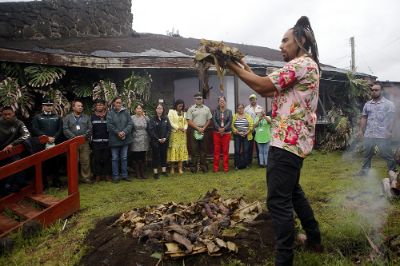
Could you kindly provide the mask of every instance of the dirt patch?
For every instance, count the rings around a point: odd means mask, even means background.
[[[93,230],[91,230],[85,240],[85,244],[89,249],[87,253],[81,260],[79,265],[124,265],[128,266],[147,265],[157,265],[158,259],[151,257],[154,252],[152,247],[143,245],[136,239],[129,235],[123,233],[120,227],[111,226],[121,215],[117,215],[112,217],[108,217],[98,222]],[[254,265],[261,264],[267,259],[271,258],[274,244],[274,233],[271,219],[268,213],[263,212],[251,223],[245,224],[240,233],[235,236],[234,241],[238,245],[239,249],[238,253],[227,253],[217,257],[213,257],[206,254],[199,254],[174,260],[163,260],[161,265],[182,265],[182,260],[187,265],[219,265],[223,262],[227,262],[231,260],[238,260],[245,264]]]

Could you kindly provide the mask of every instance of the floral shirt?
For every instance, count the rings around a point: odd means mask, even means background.
[[[319,91],[319,71],[318,66],[310,56],[301,56],[290,61],[282,68],[275,71],[268,76],[277,89],[275,93],[272,105],[272,136],[271,145],[291,152],[303,158],[311,152],[314,143],[314,139],[316,122],[316,111],[318,103]]]

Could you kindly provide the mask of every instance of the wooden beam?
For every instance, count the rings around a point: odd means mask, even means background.
[[[20,63],[28,63],[59,66],[70,67],[78,67],[102,69],[129,68],[167,69],[171,68],[176,69],[195,69],[193,58],[189,57],[155,57],[145,56],[123,57],[100,57],[87,55],[61,54],[49,53],[33,51],[24,51],[0,48],[0,61]]]

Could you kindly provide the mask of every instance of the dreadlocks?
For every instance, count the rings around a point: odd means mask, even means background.
[[[313,59],[317,64],[319,69],[320,69],[320,65],[318,55],[318,49],[316,40],[311,26],[308,17],[304,16],[302,16],[296,23],[294,27],[292,28],[295,39],[300,49],[310,55],[310,51],[311,52],[311,56]],[[305,40],[305,42],[302,46],[301,41],[303,37]]]

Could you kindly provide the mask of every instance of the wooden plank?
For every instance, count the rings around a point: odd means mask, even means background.
[[[59,219],[64,219],[70,216],[74,213],[80,209],[80,197],[79,192],[69,195],[68,195],[68,196],[58,203],[45,209],[39,216],[35,217],[35,220],[39,221],[42,225],[46,227],[54,222]]]
[[[31,195],[33,193],[34,189],[33,185],[29,185],[23,188],[17,193],[13,193],[0,199],[0,212],[2,211],[10,205],[10,204],[18,202],[22,200],[27,196]]]
[[[80,197],[79,192],[72,194],[61,200],[57,203],[47,208],[40,212],[36,216],[19,223],[14,227],[4,232],[0,232],[0,239],[6,236],[13,231],[20,227],[25,223],[30,220],[37,220],[45,227],[53,223],[59,219],[64,219],[68,217],[80,209]]]
[[[25,148],[23,144],[20,144],[14,147],[13,148],[11,152],[7,152],[7,153],[3,151],[0,151],[0,161],[15,155],[19,154],[23,152]],[[46,143],[48,141],[48,137],[43,135],[39,137],[39,142],[42,144]]]
[[[25,203],[20,202],[18,203],[13,203],[8,206],[9,209],[19,216],[24,218],[26,219],[30,219],[35,217],[39,215],[42,211],[43,210],[39,210],[32,206]]]
[[[18,226],[20,223],[17,221],[3,214],[0,214],[0,233],[2,233],[7,231],[13,228]]]
[[[57,198],[50,195],[40,194],[31,195],[31,196],[27,198],[45,207],[49,207],[60,202],[61,200]]]

